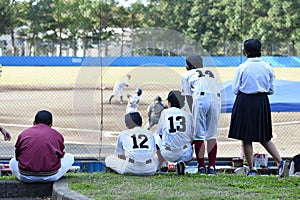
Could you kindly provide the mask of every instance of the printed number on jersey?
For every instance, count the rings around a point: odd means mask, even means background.
[[[203,70],[203,71],[200,69],[195,70],[197,71],[199,75],[198,74],[199,79],[201,77],[206,77],[215,78],[215,77],[212,71],[208,70]]]
[[[185,132],[186,130],[186,118],[183,116],[172,116],[168,118],[170,124],[169,124],[170,126],[169,133],[174,133],[178,131],[179,132]]]
[[[141,134],[135,135],[137,134],[133,134],[131,137],[133,141],[133,147],[131,148],[135,149],[140,148],[144,148],[148,149],[150,147],[146,144],[148,140],[148,139],[147,135]]]

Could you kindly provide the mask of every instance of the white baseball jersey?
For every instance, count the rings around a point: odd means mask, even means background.
[[[175,107],[171,107],[162,111],[160,119],[158,123],[157,130],[157,134],[162,136],[162,140],[161,138],[156,136],[156,141],[161,151],[162,156],[168,161],[176,162],[181,160],[182,161],[188,161],[192,159],[193,150],[192,149],[191,143],[193,139],[193,127],[192,123],[193,123],[191,114],[180,109]]]
[[[138,127],[134,127],[136,128],[126,130],[120,133],[118,137],[117,142],[115,153],[117,155],[125,155],[126,160],[122,159],[116,159],[116,156],[107,157],[106,161],[106,165],[121,174],[144,175],[152,175],[156,173],[158,162],[156,155],[156,145],[154,136],[152,132],[148,130]]]
[[[135,95],[130,96],[128,100],[127,109],[126,113],[138,112],[138,105],[140,102],[141,98],[142,97],[137,95],[137,94],[133,94]]]
[[[205,140],[216,139],[217,133],[218,122],[221,110],[221,103],[220,88],[216,77],[211,69],[205,68],[199,68],[187,71],[184,75],[182,79],[182,95],[191,95],[193,98],[193,102],[192,111],[193,115],[194,135],[194,140]]]
[[[113,95],[115,96],[118,92],[120,96],[123,96],[123,91],[125,86],[129,85],[129,79],[126,75],[126,77],[124,77],[114,85],[114,88],[112,94]]]

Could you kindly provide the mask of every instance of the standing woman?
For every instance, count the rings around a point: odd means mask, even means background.
[[[229,134],[229,138],[241,140],[246,160],[250,170],[247,175],[249,176],[253,176],[257,174],[257,172],[253,165],[253,149],[252,142],[258,142],[269,152],[279,165],[279,176],[283,176],[287,167],[286,161],[281,158],[273,142],[271,141],[272,137],[272,129],[271,112],[268,95],[272,95],[274,92],[274,75],[273,68],[267,63],[262,60],[261,55],[261,44],[259,40],[255,39],[249,39],[244,42],[243,54],[247,57],[247,60],[238,67],[232,84],[232,89],[234,94],[237,95],[233,106]]]

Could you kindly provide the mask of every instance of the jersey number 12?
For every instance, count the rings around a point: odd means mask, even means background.
[[[143,134],[139,134],[138,137],[138,139],[144,139],[138,144],[136,135],[135,134],[130,137],[133,139],[133,149],[140,148],[149,148],[149,146],[144,144],[148,141],[148,140],[147,136]]]

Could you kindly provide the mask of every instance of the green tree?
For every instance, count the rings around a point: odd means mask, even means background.
[[[122,6],[118,6],[114,5],[112,8],[112,12],[116,14],[113,15],[113,28],[120,29],[121,29],[121,32],[116,32],[112,38],[114,38],[114,41],[120,43],[120,55],[123,56],[124,52],[124,42],[125,38],[124,36],[127,32],[127,31],[131,24],[131,19],[129,9],[127,9]]]
[[[265,20],[265,23],[269,23],[270,28],[263,33],[266,37],[264,38],[268,45],[268,54],[272,54],[272,45],[277,44],[283,41],[291,43],[291,47],[289,50],[290,55],[297,55],[296,48],[297,41],[299,46],[300,36],[300,14],[299,16],[300,3],[299,1],[279,0],[272,0],[272,5],[268,11],[268,16]],[[271,32],[271,34],[267,34],[265,33]]]
[[[54,52],[55,45],[59,45],[59,55],[62,55],[63,47],[72,48],[75,56],[81,44],[84,56],[87,49],[97,45],[105,49],[104,55],[108,55],[108,42],[113,41],[120,45],[123,56],[124,34],[131,38],[129,46],[133,49],[140,47],[146,51],[144,55],[164,55],[164,49],[178,49],[174,46],[165,46],[169,44],[176,44],[176,39],[163,35],[165,32],[158,29],[173,30],[187,35],[196,41],[212,55],[241,55],[242,43],[246,38],[255,37],[262,41],[265,55],[281,54],[280,50],[284,49],[288,55],[297,55],[300,48],[300,17],[299,13],[300,1],[280,0],[255,0],[251,1],[237,0],[171,0],[148,0],[148,4],[144,5],[140,0],[128,7],[120,6],[116,0],[30,0],[21,2],[14,0],[0,0],[0,34],[10,34],[12,43],[11,54],[15,55],[22,54],[15,45],[15,39],[26,40],[30,47],[29,55],[42,55]],[[140,33],[138,28],[152,28],[156,27],[158,31],[148,30],[157,33],[149,38],[149,33]],[[279,48],[284,43],[289,44],[289,48]],[[166,42],[159,42],[166,37]]]
[[[187,34],[194,39],[200,43],[210,54],[217,53],[221,50],[225,39],[230,29],[224,25],[226,21],[225,15],[223,11],[225,8],[224,2],[223,4],[222,1],[208,0],[194,0],[193,5],[191,11],[191,16],[188,21],[188,25]]]
[[[113,1],[107,0],[105,1],[92,1],[90,5],[90,18],[92,25],[92,38],[93,44],[98,45],[100,45],[100,49],[102,49],[102,45],[104,45],[105,50],[103,55],[108,55],[108,45],[107,43],[103,44],[102,40],[103,41],[107,41],[114,33],[114,31],[110,28],[113,24],[111,19],[113,19],[112,6],[117,4]]]
[[[0,35],[5,34],[10,34],[11,38],[11,54],[13,55],[17,55],[18,53],[16,49],[15,42],[15,31],[16,29],[24,24],[23,17],[24,19],[23,10],[23,3],[15,1],[16,0],[2,0],[0,3]]]
[[[24,2],[23,7],[24,5],[24,12],[26,23],[27,24],[25,28],[19,31],[20,35],[26,38],[26,39],[29,44],[29,55],[35,55],[46,54],[47,50],[43,51],[43,50],[41,45],[44,40],[44,35],[46,35],[47,31],[51,30],[51,25],[53,21],[52,9],[51,7],[54,2],[51,0],[41,0],[37,1],[35,0],[31,0],[27,2]]]
[[[178,0],[169,1],[165,0],[158,1],[153,1],[152,5],[155,6],[155,9],[150,9],[149,16],[156,19],[152,19],[152,22],[156,22],[150,27],[159,27],[164,29],[171,30],[175,31],[180,33],[173,33],[174,36],[177,35],[177,37],[181,34],[186,34],[188,27],[188,20],[191,15],[190,9],[193,5],[193,1],[191,0],[182,1]],[[186,55],[188,53],[185,51],[191,51],[191,49],[187,50],[185,45],[178,41],[176,37],[168,36],[170,33],[170,31],[163,31],[161,37],[158,34],[157,37],[158,39],[153,38],[154,47],[159,50],[156,54],[153,50],[152,54],[169,55],[175,55],[182,54]],[[164,40],[160,40],[161,42],[156,44],[156,41],[160,38],[165,38]],[[184,40],[188,38],[186,38],[180,38]],[[174,51],[170,52],[171,48]]]

